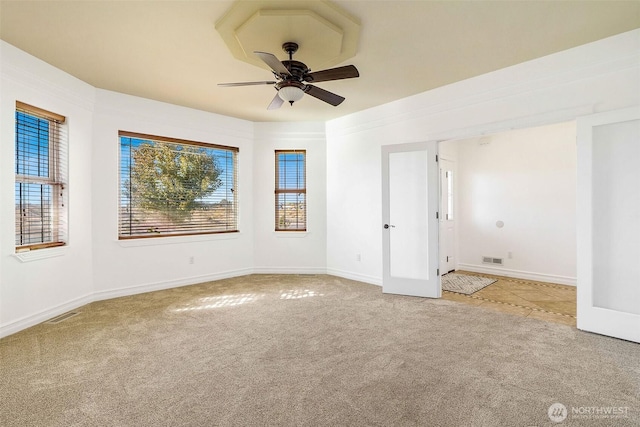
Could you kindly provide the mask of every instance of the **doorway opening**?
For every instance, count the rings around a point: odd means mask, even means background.
[[[469,295],[449,291],[442,289],[442,298],[446,300],[455,301],[495,311],[568,325],[576,327],[576,287],[572,286],[541,282],[494,275],[489,275],[464,271],[456,272],[472,276],[496,279],[493,283],[486,287]]]
[[[440,189],[439,260],[441,276],[453,272],[471,276],[493,278],[498,281],[469,295],[449,291],[443,286],[443,298],[508,312],[576,326],[576,288],[576,122],[566,122],[532,128],[513,130],[471,138],[439,142]]]

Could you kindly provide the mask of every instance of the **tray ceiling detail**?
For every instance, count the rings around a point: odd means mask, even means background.
[[[262,68],[267,68],[265,64],[254,55],[253,51],[271,52],[280,59],[286,59],[286,55],[282,50],[282,44],[289,41],[298,43],[300,49],[296,58],[304,62],[313,70],[335,66],[354,56],[357,49],[360,30],[360,24],[358,20],[337,6],[325,1],[294,2],[290,1],[270,2],[240,2],[235,3],[216,24],[216,28],[232,55],[237,59]]]

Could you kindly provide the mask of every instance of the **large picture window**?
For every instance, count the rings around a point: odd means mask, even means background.
[[[119,239],[231,232],[238,232],[237,148],[120,131],[120,180]]]
[[[306,150],[277,150],[275,153],[275,231],[306,231],[307,227],[306,204]]]
[[[66,192],[66,146],[65,117],[21,102],[17,102],[15,117],[15,243],[17,252],[64,245],[66,241],[67,227]]]

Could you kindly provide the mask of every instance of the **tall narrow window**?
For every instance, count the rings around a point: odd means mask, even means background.
[[[233,232],[238,231],[237,148],[120,131],[120,172],[119,239]]]
[[[454,197],[453,192],[453,171],[448,170],[445,172],[446,186],[446,191],[447,203],[446,208],[447,210],[445,220],[454,220],[454,212],[453,201]]]
[[[275,231],[306,231],[307,227],[306,204],[306,150],[277,150],[275,153]]]
[[[65,117],[48,111],[19,102],[16,102],[15,119],[15,243],[17,252],[65,245],[67,231],[66,186],[66,142]]]

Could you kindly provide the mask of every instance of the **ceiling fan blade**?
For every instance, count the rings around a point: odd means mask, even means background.
[[[257,82],[248,82],[226,83],[219,83],[218,86],[225,87],[247,86],[260,85],[273,85],[277,82],[273,81],[259,81]]]
[[[352,65],[323,70],[306,74],[305,73],[304,80],[306,81],[315,83],[318,82],[354,78],[359,77],[359,73],[356,67]]]
[[[270,110],[274,110],[280,108],[281,106],[284,102],[282,98],[281,99],[277,91],[275,96],[269,105],[267,109]]]
[[[253,52],[277,74],[280,75],[285,74],[283,75],[292,75],[287,68],[278,60],[276,56],[270,53],[255,51]]]
[[[345,99],[345,98],[333,93],[317,87],[312,85],[306,85],[305,90],[307,94],[330,104],[336,106],[342,103]]]

